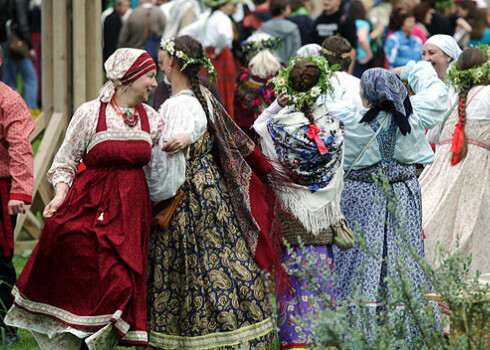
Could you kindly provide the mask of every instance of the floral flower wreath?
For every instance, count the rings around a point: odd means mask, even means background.
[[[247,55],[251,53],[254,54],[263,50],[269,49],[274,50],[280,48],[281,44],[281,40],[278,38],[272,38],[268,39],[255,41],[248,41],[246,40],[241,43],[243,53],[247,54]]]
[[[184,62],[180,70],[184,71],[186,67],[190,64],[199,64],[203,66],[208,74],[210,78],[210,84],[217,81],[217,74],[215,69],[208,56],[204,53],[204,58],[201,59],[190,57],[180,50],[178,51],[175,50],[175,44],[173,39],[167,39],[161,41],[160,45],[162,49],[166,51],[169,55],[174,56],[180,59]]]
[[[451,83],[456,89],[459,94],[464,88],[468,88],[481,82],[486,78],[490,78],[490,46],[486,45],[481,45],[477,47],[485,52],[487,56],[487,61],[483,64],[479,66],[464,70],[459,70],[457,67],[457,63],[455,60],[451,65],[446,76],[447,81]]]
[[[330,67],[327,60],[324,57],[311,55],[307,57],[296,57],[292,58],[288,66],[282,69],[275,77],[270,80],[275,86],[273,91],[282,92],[287,96],[289,96],[293,104],[299,109],[306,105],[310,105],[314,103],[320,94],[325,94],[328,92],[333,92],[333,86],[331,81],[333,72],[340,69],[340,65],[336,64]],[[309,61],[314,63],[321,71],[321,73],[317,84],[306,91],[302,92],[297,91],[292,88],[289,78],[290,71],[300,61]]]

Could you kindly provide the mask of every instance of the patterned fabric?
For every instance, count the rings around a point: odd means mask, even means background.
[[[130,135],[138,135],[137,137],[147,138],[150,143],[154,144],[158,143],[163,127],[163,122],[158,113],[146,104],[142,104],[148,117],[150,134],[141,131],[141,121],[133,128],[124,123],[123,118],[108,104],[106,110],[106,122],[110,131],[102,134],[102,136],[95,137],[98,118],[98,114],[101,104],[99,100],[94,100],[86,103],[79,107],[73,116],[67,129],[65,138],[53,161],[52,165],[47,174],[47,180],[55,186],[59,182],[64,182],[70,186],[75,178],[80,162],[86,151],[91,149],[104,138],[109,138],[123,140],[127,139],[127,132],[131,131]]]
[[[274,101],[275,97],[273,90],[274,87],[272,83],[269,83],[270,76],[264,79],[252,75],[251,70],[243,66],[239,72],[235,87],[234,114],[235,122],[255,141],[257,141],[257,136],[251,127],[259,115]]]
[[[392,112],[395,121],[404,136],[412,130],[408,119],[412,112],[412,107],[409,99],[407,90],[402,82],[394,73],[382,68],[373,68],[364,72],[361,78],[361,85],[365,98],[373,105],[364,115],[360,122],[370,122],[377,116],[380,111]]]
[[[315,342],[314,336],[306,329],[302,325],[311,325],[311,321],[317,316],[317,312],[323,309],[333,307],[335,302],[335,295],[336,293],[332,279],[334,272],[333,251],[331,245],[322,245],[320,246],[306,246],[302,249],[297,246],[290,251],[284,251],[282,258],[282,263],[286,265],[288,270],[303,270],[309,266],[321,286],[321,290],[317,290],[315,287],[308,285],[308,281],[301,280],[295,276],[291,276],[291,293],[276,293],[277,307],[277,321],[280,349],[309,348],[310,344]],[[318,303],[320,310],[315,309],[314,300]],[[324,296],[327,295],[329,299],[325,301]],[[309,261],[312,257],[314,261]]]
[[[308,187],[309,190],[314,191],[326,187],[341,165],[341,161],[343,150],[343,130],[338,128],[331,114],[327,114],[323,117],[327,120],[327,127],[322,127],[319,131],[318,135],[323,142],[327,149],[327,153],[323,154],[320,153],[316,141],[308,137],[308,123],[294,124],[289,125],[272,119],[268,122],[268,130],[274,142],[276,153],[280,162],[294,183]]]
[[[233,118],[234,114],[234,91],[236,74],[235,69],[235,62],[231,50],[226,47],[218,54],[215,53],[215,48],[210,47],[206,49],[206,53],[209,57],[218,75],[218,79],[217,84],[222,96],[224,106],[229,115]]]
[[[419,265],[398,243],[402,239],[399,234],[394,228],[401,223],[388,214],[387,199],[373,181],[372,174],[377,175],[380,169],[388,179],[393,195],[397,197],[400,208],[400,218],[404,219],[406,239],[420,258],[424,258],[424,249],[421,212],[421,196],[414,165],[402,165],[397,162],[387,163],[383,162],[362,170],[353,170],[345,180],[345,186],[341,202],[341,208],[350,226],[354,228],[359,224],[366,240],[367,246],[373,248],[368,255],[357,246],[352,249],[344,251],[334,247],[338,289],[338,299],[340,305],[360,286],[361,295],[368,297],[370,309],[373,315],[381,310],[387,300],[392,297],[384,278],[391,276],[396,280],[396,274],[393,270],[400,262],[407,268],[408,278],[412,281],[414,290],[420,294],[416,297],[422,302],[421,288],[428,283]],[[412,321],[407,320],[407,326],[413,337],[418,331]],[[366,331],[369,332],[370,326],[365,324]],[[362,273],[357,272],[361,268]],[[353,307],[353,313],[357,310]]]
[[[247,243],[259,266],[263,269],[270,271],[274,269],[280,276],[283,271],[282,267],[279,263],[278,248],[282,243],[280,229],[280,225],[276,225],[276,214],[275,210],[276,202],[271,186],[276,186],[272,182],[276,174],[273,167],[251,139],[246,136],[230,117],[208,90],[206,94],[213,107],[213,121],[216,128],[215,134],[219,160],[237,219],[240,227],[245,236]]]
[[[151,235],[149,267],[149,294],[150,344],[152,348],[205,349],[236,349],[241,342],[254,349],[271,349],[274,333],[274,328],[267,289],[246,237],[247,232],[242,229],[228,184],[224,174],[226,170],[220,170],[213,156],[213,138],[207,134],[200,156],[196,156],[201,145],[201,140],[191,145],[185,183],[181,188],[184,192],[184,196],[178,206],[167,231],[154,230]]]
[[[396,126],[393,118],[391,124],[387,130],[381,132],[377,135],[376,140],[379,146],[380,153],[382,161],[389,162],[393,161],[393,156],[395,148],[396,142]],[[380,126],[379,120],[373,120],[370,124],[373,131],[376,132]]]
[[[15,298],[15,305],[4,320],[8,324],[45,334],[51,338],[58,333],[69,332],[81,338],[113,338],[112,328],[118,333],[122,344],[147,344],[146,309],[146,266],[151,212],[149,192],[142,167],[149,161],[151,153],[151,143],[148,118],[142,105],[136,106],[141,117],[141,130],[132,129],[128,131],[108,127],[105,111],[107,104],[101,104],[96,131],[92,141],[96,144],[83,157],[87,169],[76,177],[63,203],[52,217],[46,220],[40,240],[23,270],[12,292]],[[30,322],[25,321],[28,314],[34,314]]]
[[[137,49],[123,48],[118,50],[108,58],[104,65],[108,80],[101,89],[99,93],[99,98],[106,103],[110,102],[117,86],[128,84],[147,72],[157,68],[156,67],[155,63],[146,51]]]
[[[481,108],[478,100],[481,99],[487,102],[490,94],[478,93],[481,87],[475,87],[468,93],[468,102],[477,94],[467,111],[467,121],[465,125],[465,134],[468,140],[468,152],[465,158],[454,166],[451,165],[451,136],[455,123],[459,120],[458,112],[456,108],[446,122],[441,134],[442,141],[436,151],[434,163],[426,168],[420,178],[423,206],[423,225],[427,238],[425,242],[425,250],[429,263],[436,268],[440,266],[441,262],[437,252],[439,246],[447,250],[451,254],[459,251],[464,257],[472,255],[470,274],[474,276],[477,270],[486,273],[490,272],[490,242],[488,235],[490,222],[490,110]],[[485,113],[486,112],[487,120],[472,120],[473,113]],[[459,236],[459,248],[455,247]],[[488,92],[490,87],[486,86]]]
[[[0,179],[12,179],[9,199],[17,200],[21,200],[29,204],[32,200],[32,195],[34,179],[33,178],[33,159],[32,148],[28,137],[34,128],[34,121],[25,103],[20,95],[5,84],[0,82],[0,127],[2,131],[0,134]]]

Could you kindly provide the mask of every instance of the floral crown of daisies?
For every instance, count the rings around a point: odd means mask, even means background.
[[[288,96],[297,109],[301,109],[304,105],[312,105],[321,94],[325,94],[329,92],[333,92],[332,78],[333,72],[340,69],[340,65],[336,64],[329,67],[328,61],[324,57],[311,55],[307,57],[295,57],[291,59],[288,67],[283,68],[276,76],[270,80],[274,85],[274,91],[283,93]],[[289,76],[291,71],[296,64],[303,61],[308,61],[312,62],[320,69],[321,73],[317,84],[306,91],[302,92],[294,90],[290,81]]]
[[[173,39],[167,39],[161,41],[160,45],[162,49],[166,51],[169,55],[174,56],[178,58],[184,62],[180,70],[184,71],[187,66],[191,64],[199,64],[203,66],[206,70],[210,78],[210,84],[217,81],[217,74],[212,63],[209,58],[205,53],[204,57],[199,59],[191,57],[186,54],[180,50],[175,50],[175,44]]]
[[[269,38],[271,39],[267,39],[255,41],[246,41],[248,40],[243,41],[241,45],[242,46],[242,50],[245,54],[249,55],[247,54],[253,53],[254,54],[263,50],[269,49],[274,50],[280,48],[281,44],[281,40],[278,38]]]
[[[452,63],[446,75],[447,81],[451,83],[456,89],[459,94],[463,89],[468,88],[481,82],[486,78],[490,78],[490,46],[486,45],[481,45],[477,47],[485,52],[487,56],[487,60],[484,64],[469,69],[463,70],[458,69],[456,60]]]

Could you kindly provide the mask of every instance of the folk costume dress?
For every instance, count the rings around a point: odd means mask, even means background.
[[[293,190],[279,193],[289,215],[282,216],[283,238],[290,244],[291,249],[283,249],[281,261],[290,270],[298,270],[307,268],[308,260],[314,257],[315,261],[310,261],[311,265],[317,268],[310,273],[315,275],[322,286],[319,291],[308,286],[308,282],[296,276],[290,276],[291,288],[287,290],[276,289],[278,335],[281,349],[306,348],[315,341],[314,335],[297,320],[310,324],[316,313],[316,305],[312,301],[313,297],[321,309],[335,306],[335,290],[332,278],[334,271],[334,259],[331,241],[333,234],[331,226],[343,217],[340,211],[340,198],[343,187],[343,126],[328,113],[324,105],[315,106],[313,113],[315,124],[311,124],[307,117],[301,112],[295,111],[293,107],[281,109],[275,101],[255,122],[254,128],[261,138],[261,146],[266,156],[280,164],[283,170],[294,184]],[[303,248],[299,247],[298,235],[304,244]]]
[[[234,113],[234,119],[237,124],[254,142],[258,143],[258,137],[252,126],[259,115],[274,101],[275,97],[273,90],[274,85],[268,81],[273,76],[270,76],[264,79],[252,74],[251,69],[247,67],[241,67],[238,75],[235,86]]]
[[[209,92],[203,88],[216,132],[207,125],[206,116],[199,102],[190,90],[185,90],[165,102],[160,111],[166,126],[162,139],[179,132],[189,132],[192,143],[186,156],[182,152],[172,157],[178,157],[173,166],[166,169],[152,166],[161,163],[159,157],[167,158],[157,147],[147,170],[152,199],[160,200],[170,196],[180,187],[184,194],[166,230],[154,228],[150,246],[148,308],[149,314],[150,346],[156,349],[235,349],[242,343],[254,349],[271,349],[275,326],[271,314],[268,291],[260,269],[270,270],[274,263],[271,258],[276,254],[267,236],[274,222],[274,203],[269,203],[274,197],[258,177],[269,173],[273,169],[255,145],[230,118]]]
[[[389,99],[394,107],[391,111],[371,109],[365,113],[356,112],[351,106],[329,104],[329,111],[345,124],[345,147],[344,170],[349,168],[384,120],[388,118],[383,130],[367,149],[363,156],[354,164],[353,171],[345,178],[341,202],[341,209],[351,227],[357,229],[358,224],[369,247],[373,247],[369,255],[357,246],[350,250],[342,251],[334,247],[336,270],[338,277],[338,299],[340,305],[360,287],[360,294],[367,297],[374,316],[392,296],[384,278],[391,276],[396,279],[393,268],[402,262],[417,294],[428,283],[419,265],[398,242],[408,242],[419,257],[424,258],[421,198],[420,188],[415,173],[415,164],[430,164],[434,158],[433,152],[425,137],[425,129],[433,127],[443,119],[447,98],[447,89],[428,62],[420,62],[416,64],[412,61],[403,70],[401,78],[407,81],[416,94],[410,98],[408,105],[407,93],[400,80],[392,73],[380,68],[371,69],[365,72],[362,79],[365,95],[375,107]],[[381,170],[389,183],[389,191],[395,196],[400,215],[397,219],[390,216],[388,200],[373,180],[373,175],[378,177]],[[407,325],[409,334],[413,336],[417,331],[409,319]],[[405,224],[405,241],[400,234],[399,229],[402,219]],[[368,333],[371,325],[364,325]],[[417,297],[422,301],[422,294]],[[410,104],[413,110],[410,114]]]
[[[435,155],[434,163],[426,168],[420,178],[423,209],[422,223],[426,235],[425,250],[429,262],[436,268],[440,266],[439,247],[444,249],[451,254],[458,251],[464,256],[472,255],[472,262],[470,266],[470,274],[474,275],[478,269],[482,273],[490,273],[490,244],[488,238],[490,221],[490,86],[474,86],[469,92],[467,98],[465,133],[467,138],[468,153],[464,159],[452,166],[451,157],[452,135],[459,120],[459,112],[457,106],[446,122],[439,138],[440,142]],[[451,105],[460,102],[457,93],[450,101]],[[459,248],[455,247],[459,236]]]
[[[235,61],[231,50],[234,37],[233,23],[229,16],[220,10],[216,10],[206,14],[193,24],[185,27],[179,31],[179,35],[190,35],[201,42],[215,69],[218,75],[218,79],[217,84],[222,96],[224,106],[229,115],[233,118],[234,114],[234,87],[236,75]]]
[[[134,108],[139,117],[136,125],[130,126],[107,100],[111,101],[115,84],[109,80],[98,99],[86,103],[77,109],[68,127],[65,139],[48,173],[48,180],[55,185],[60,182],[68,184],[70,188],[63,203],[51,218],[47,218],[40,240],[23,270],[13,290],[15,301],[5,321],[11,325],[31,331],[42,349],[80,349],[83,340],[90,349],[113,349],[118,342],[123,345],[147,344],[146,317],[146,269],[151,210],[148,186],[142,167],[150,160],[152,144],[158,141],[163,125],[160,116],[150,107],[139,104]],[[135,76],[147,70],[155,69],[155,65],[148,54],[141,50],[118,51],[105,63],[109,78],[119,75],[119,79],[127,71]],[[87,169],[76,175],[82,157]],[[130,69],[133,63],[140,68],[135,71]],[[108,69],[114,63],[116,67]]]

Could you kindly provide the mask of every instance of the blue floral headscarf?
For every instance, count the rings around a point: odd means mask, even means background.
[[[409,99],[408,92],[403,83],[397,75],[392,72],[382,68],[372,68],[364,72],[361,78],[361,87],[365,97],[372,105],[372,106],[364,115],[360,122],[369,122],[373,120],[381,110],[392,113],[395,123],[399,128],[402,134],[405,135],[411,131],[411,127],[408,119],[412,111],[412,106]]]

